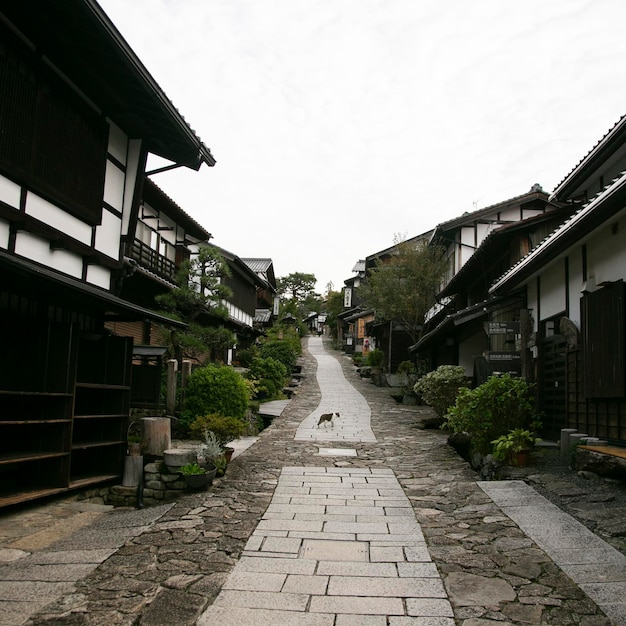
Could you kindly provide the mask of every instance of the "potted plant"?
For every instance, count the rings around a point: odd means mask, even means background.
[[[201,467],[198,463],[190,463],[180,467],[180,472],[188,487],[195,490],[202,489],[211,484],[217,472],[217,468],[214,466],[212,470],[205,467]]]
[[[536,440],[533,434],[528,430],[519,428],[511,430],[508,434],[503,435],[492,441],[493,447],[492,453],[493,458],[504,463],[520,466],[524,466],[528,464],[530,451],[534,445]]]
[[[140,456],[142,451],[141,423],[137,421],[131,421],[127,429],[127,451],[129,456]]]
[[[241,437],[244,430],[244,423],[240,418],[222,416],[217,414],[209,414],[209,415],[197,417],[191,425],[190,430],[192,434],[198,435],[207,443],[206,434],[209,431],[215,438],[219,444],[221,449],[220,456],[226,456],[228,462],[234,451],[234,448],[227,446],[228,443]]]

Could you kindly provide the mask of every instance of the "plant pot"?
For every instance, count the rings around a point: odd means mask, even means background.
[[[193,490],[201,490],[212,484],[217,472],[217,469],[214,465],[211,469],[207,469],[203,474],[183,474],[183,479],[188,487]]]
[[[234,448],[230,447],[224,447],[224,456],[226,460],[227,463],[230,463],[231,460],[234,452]]]
[[[142,451],[141,450],[142,446],[141,442],[131,442],[133,443],[128,443],[128,455],[131,456],[141,456]]]
[[[513,465],[520,467],[525,467],[529,464],[530,456],[530,450],[520,450],[514,454],[513,461]]]

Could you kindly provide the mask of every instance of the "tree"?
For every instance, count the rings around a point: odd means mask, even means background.
[[[288,297],[300,303],[304,301],[314,290],[316,282],[316,278],[314,274],[296,272],[284,277],[277,278],[277,289],[280,294]]]
[[[336,339],[338,335],[338,315],[343,312],[343,293],[334,291],[332,289],[328,291],[325,303],[325,310],[327,314],[326,323],[326,327],[330,329],[331,336]]]
[[[430,247],[425,240],[407,242],[396,237],[394,254],[388,259],[384,261],[379,260],[360,288],[359,294],[365,307],[375,310],[376,320],[402,322],[414,343],[418,340],[423,326],[425,315],[435,302],[435,298],[441,286],[441,281],[447,268],[447,262],[440,247]]]
[[[226,349],[235,343],[235,335],[219,322],[227,317],[227,309],[222,302],[233,294],[230,288],[224,284],[223,278],[230,275],[230,270],[225,260],[214,246],[206,245],[201,247],[197,255],[181,264],[176,277],[177,287],[155,298],[169,316],[189,324],[188,329],[169,332],[175,357],[181,362],[183,358],[189,358],[202,363],[203,356]]]

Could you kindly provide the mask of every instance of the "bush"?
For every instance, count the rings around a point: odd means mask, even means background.
[[[287,379],[287,370],[283,363],[271,357],[265,358],[254,358],[251,363],[247,375],[248,378],[253,381],[258,399],[274,399],[282,396],[282,391]]]
[[[455,405],[449,409],[446,426],[457,432],[464,432],[470,435],[472,450],[486,454],[491,450],[491,442],[515,429],[524,429],[535,430],[539,425],[537,413],[534,408],[532,393],[533,386],[522,379],[507,374],[499,376],[492,376],[485,383],[474,389],[460,388]]]
[[[211,414],[197,417],[190,425],[190,432],[193,437],[205,440],[205,431],[212,432],[220,446],[224,447],[229,442],[239,438],[242,435],[245,428],[245,424],[243,420],[235,417],[227,417],[216,414]]]
[[[283,339],[273,340],[267,341],[261,345],[259,352],[260,357],[264,359],[270,358],[280,362],[285,366],[287,372],[292,372],[296,363],[298,355],[291,341]]]
[[[416,393],[421,396],[424,402],[433,408],[439,417],[444,418],[447,413],[449,408],[454,405],[460,388],[468,385],[463,366],[443,365],[421,377],[416,383],[413,388]]]
[[[366,365],[372,367],[382,367],[384,359],[384,354],[382,350],[375,349],[368,351],[366,358]]]
[[[248,348],[237,351],[236,356],[239,363],[242,367],[249,367],[253,359],[258,356],[258,349],[254,344]]]
[[[185,407],[182,419],[184,423],[189,424],[198,416],[213,414],[235,417],[241,419],[245,416],[249,399],[248,389],[242,376],[229,366],[208,365],[194,371],[187,379]]]

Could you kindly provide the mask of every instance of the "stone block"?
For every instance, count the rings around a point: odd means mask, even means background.
[[[156,491],[160,491],[165,489],[165,485],[160,481],[154,480],[150,481],[145,482],[145,487]]]

